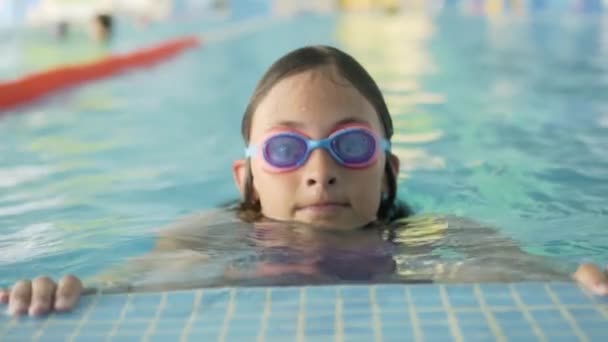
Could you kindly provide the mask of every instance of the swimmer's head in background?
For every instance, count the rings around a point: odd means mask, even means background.
[[[99,42],[107,42],[112,38],[114,29],[114,19],[112,15],[107,13],[104,13],[95,15],[92,21],[91,28],[91,33],[94,39]]]

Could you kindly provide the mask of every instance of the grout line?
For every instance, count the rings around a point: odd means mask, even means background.
[[[377,303],[377,287],[373,285],[369,287],[370,297],[370,303],[372,314],[372,325],[374,337],[374,342],[382,342],[383,340],[382,328],[382,324],[380,316],[380,308]]]
[[[522,312],[525,318],[529,323],[534,333],[537,337],[539,342],[543,342],[547,341],[547,340],[542,330],[538,325],[536,321],[531,314],[528,308],[521,298],[514,285],[509,283],[510,292],[512,297],[517,305],[518,309]]]
[[[341,287],[337,287],[336,290],[335,316],[335,342],[344,342],[344,331],[343,312],[343,303]]]
[[[129,293],[126,295],[126,299],[122,309],[117,320],[114,324],[109,334],[108,335],[106,340],[110,341],[114,335],[115,335],[125,316],[128,308],[130,304],[132,296],[132,293]]]
[[[306,287],[300,288],[299,307],[298,320],[297,324],[296,341],[299,342],[305,342],[305,325],[306,309],[305,311],[306,305]]]
[[[455,341],[459,342],[463,342],[462,332],[461,331],[452,306],[449,300],[447,292],[445,285],[441,284],[439,286],[440,295],[448,321],[452,335]]]
[[[268,322],[268,318],[271,312],[272,296],[271,289],[266,287],[265,292],[265,303],[262,315],[260,326],[260,331],[257,338],[257,342],[264,342],[265,340],[266,333]]]
[[[227,306],[223,324],[218,338],[218,342],[224,342],[226,339],[230,324],[230,320],[231,320],[233,315],[235,303],[235,288],[231,288],[229,291],[229,301]]]
[[[579,339],[579,341],[585,342],[589,341],[587,337],[582,331],[576,322],[574,318],[568,311],[561,303],[558,297],[549,286],[545,283],[544,287],[548,295],[558,309],[562,315],[570,325],[572,329],[575,334]]]
[[[479,284],[474,284],[473,287],[474,293],[480,305],[481,311],[486,319],[487,322],[493,334],[497,341],[507,341],[499,325],[493,315],[483,296]]]
[[[167,292],[162,292],[160,302],[157,306],[156,312],[155,315],[149,325],[142,338],[142,342],[146,342],[150,339],[148,338],[155,333],[157,324],[160,319],[161,314],[165,307],[167,302]]]
[[[410,318],[412,325],[412,329],[414,336],[414,340],[417,342],[423,341],[423,336],[418,318],[414,304],[412,295],[411,294],[410,287],[405,287],[404,289]]]
[[[97,303],[101,297],[101,294],[99,290],[97,290],[95,295],[92,301],[87,309],[83,314],[81,318],[78,322],[71,336],[70,335],[67,339],[68,342],[73,342],[80,332],[80,330],[88,320],[89,317],[91,313],[97,304]]]
[[[180,338],[180,342],[188,342],[188,336],[192,327],[193,323],[196,318],[203,296],[203,290],[197,290],[195,293],[194,302],[192,307],[192,311],[187,321],[185,326],[183,328]]]

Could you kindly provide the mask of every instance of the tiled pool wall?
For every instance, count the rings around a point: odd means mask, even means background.
[[[608,341],[608,298],[592,296],[584,292],[572,283],[519,283],[514,284],[332,286],[304,287],[262,287],[205,289],[189,291],[111,295],[98,294],[83,297],[77,309],[68,314],[54,314],[41,319],[29,318],[16,319],[3,315],[0,319],[0,341],[239,341],[536,341]]]

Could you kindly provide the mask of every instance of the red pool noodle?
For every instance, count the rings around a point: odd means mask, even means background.
[[[53,92],[80,84],[89,81],[107,77],[135,68],[148,66],[161,61],[188,49],[200,45],[197,37],[185,37],[167,41],[152,47],[142,49],[126,54],[112,56],[90,63],[60,67],[29,75],[16,80],[5,82],[0,82],[0,116],[4,110],[34,101]]]

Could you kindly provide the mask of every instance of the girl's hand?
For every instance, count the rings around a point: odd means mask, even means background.
[[[0,289],[0,303],[8,303],[8,314],[16,316],[27,314],[31,316],[39,316],[54,311],[59,312],[71,310],[77,303],[80,297],[82,290],[82,282],[77,278],[73,276],[64,276],[57,284],[51,279],[47,277],[39,277],[32,281],[26,280],[20,281],[14,284],[11,289]]]
[[[602,270],[597,266],[593,264],[582,264],[573,275],[573,278],[583,286],[595,294],[600,295],[608,295],[608,277],[607,270]]]

